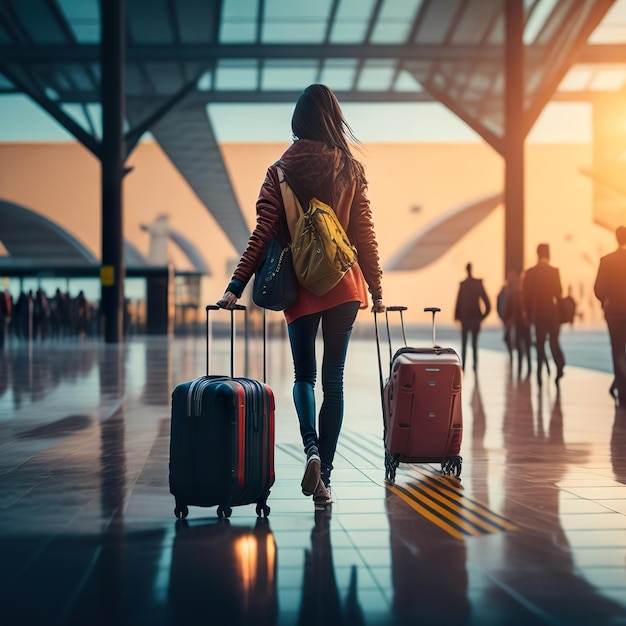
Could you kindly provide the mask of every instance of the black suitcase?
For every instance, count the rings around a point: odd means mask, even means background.
[[[274,464],[274,397],[271,388],[263,382],[247,378],[234,378],[234,358],[235,326],[234,311],[230,311],[230,375],[209,375],[211,334],[210,311],[221,310],[217,305],[208,305],[207,310],[207,375],[177,385],[172,394],[169,478],[170,490],[176,501],[174,512],[177,518],[186,518],[189,505],[208,507],[218,505],[217,517],[230,517],[233,506],[256,503],[256,515],[269,515],[268,496],[275,479]],[[245,306],[237,305],[236,309],[244,312],[247,327],[247,314]],[[264,319],[264,349],[265,353],[265,323]]]

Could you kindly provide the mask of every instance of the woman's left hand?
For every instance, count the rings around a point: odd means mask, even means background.
[[[377,313],[384,313],[385,311],[385,306],[382,299],[376,299],[378,300],[374,300],[373,305],[371,311]]]
[[[216,304],[221,308],[230,310],[234,309],[237,302],[238,298],[235,294],[229,291],[226,291],[220,300],[218,300]]]

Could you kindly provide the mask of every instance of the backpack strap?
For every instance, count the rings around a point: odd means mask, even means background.
[[[290,236],[293,242],[295,226],[299,218],[303,213],[302,207],[293,190],[288,184],[284,170],[277,164],[276,169],[279,176],[279,182],[284,209]]]

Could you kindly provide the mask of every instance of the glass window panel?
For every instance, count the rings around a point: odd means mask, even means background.
[[[371,42],[375,44],[402,44],[406,43],[411,27],[411,23],[404,21],[400,21],[396,23],[378,23],[374,29],[371,39]]]
[[[261,83],[262,89],[273,90],[300,90],[317,81],[318,69],[318,65],[316,62],[298,61],[273,61],[267,63],[262,72]]]
[[[624,70],[614,69],[603,69],[598,71],[597,71],[593,77],[589,86],[592,91],[614,91],[620,89],[624,83],[625,74]]]
[[[91,128],[82,106],[77,104],[61,104],[60,107],[63,111],[65,113],[87,132],[91,135]]]
[[[597,27],[589,38],[589,42],[595,44],[602,43],[606,44],[611,43],[622,43],[626,42],[626,2],[619,0],[613,4]]]
[[[401,70],[396,79],[394,86],[394,91],[409,92],[420,92],[424,90],[421,85],[410,73],[405,70]]]
[[[247,60],[230,60],[220,61],[215,71],[215,87],[219,90],[253,90],[257,88],[258,84],[258,62],[252,59]]]
[[[477,44],[483,41],[486,37],[488,29],[496,15],[502,8],[501,4],[492,0],[485,2],[477,1],[469,4],[463,12],[451,35],[450,41],[455,44]]]
[[[87,72],[84,67],[74,64],[66,64],[66,70],[70,79],[79,90],[84,91],[90,91],[97,87],[96,86],[90,75]]]
[[[370,61],[365,64],[358,77],[357,86],[357,90],[374,91],[386,91],[391,89],[393,80],[395,76],[395,64],[387,61]]]
[[[76,39],[80,43],[99,43],[100,39],[100,17],[99,4],[98,0],[57,0],[57,3]]]
[[[200,91],[207,91],[211,90],[212,86],[212,74],[209,70],[201,75],[196,84],[196,88]]]
[[[525,44],[530,44],[534,42],[546,23],[556,5],[558,0],[540,0],[536,5],[527,20],[524,29],[523,40]]]
[[[428,5],[427,9],[415,38],[415,43],[434,44],[441,43],[446,40],[448,33],[455,18],[461,0],[447,0],[444,2],[433,2]]]
[[[175,40],[169,13],[165,0],[135,0],[131,2],[126,2],[126,14],[128,29],[132,39],[135,43],[156,44],[163,43],[172,44]]]
[[[418,81],[426,79],[429,75],[431,71],[433,64],[429,61],[420,61],[417,60],[413,61],[406,61],[403,65],[405,70],[415,77]]]
[[[360,43],[364,42],[366,36],[374,5],[374,0],[341,0],[335,15],[330,35],[330,41],[333,43]]]
[[[326,23],[318,20],[308,19],[305,21],[297,21],[287,17],[283,17],[268,21],[264,21],[262,28],[261,39],[263,43],[304,43],[302,44],[321,43],[324,41],[326,32]]]
[[[313,2],[293,2],[293,0],[266,0],[262,28],[261,40],[265,43],[320,43],[325,40],[332,3],[331,0],[317,0]]]
[[[356,73],[357,63],[356,59],[333,59],[325,61],[320,74],[320,82],[328,86],[334,90],[347,90],[351,89],[354,83]]]
[[[196,0],[177,0],[172,3],[172,7],[176,14],[177,24],[181,42],[195,44],[210,43],[214,41],[214,34],[216,30],[216,21],[218,13],[215,9],[215,3],[211,2],[199,2]]]
[[[87,113],[91,119],[92,127],[94,128],[96,137],[98,139],[102,137],[102,107],[100,103],[91,103],[86,105]]]
[[[492,29],[487,38],[487,43],[491,45],[500,45],[504,46],[505,38],[505,22],[504,15],[500,14],[496,19]]]
[[[574,66],[564,77],[560,83],[557,91],[578,91],[587,89],[592,76],[592,72],[591,68],[587,68],[580,66]]]
[[[176,93],[183,87],[183,79],[180,71],[180,67],[177,63],[157,62],[145,63],[145,69],[150,78],[155,89],[158,94],[169,95]]]
[[[125,67],[125,88],[128,95],[140,95],[143,93],[144,89],[151,86],[150,82],[147,81],[138,63],[127,63]]]
[[[35,43],[44,44],[61,44],[68,43],[68,38],[62,28],[58,20],[52,13],[48,5],[42,2],[24,2],[24,0],[12,3],[12,7],[24,28]]]
[[[256,41],[258,10],[258,0],[224,0],[221,17],[219,40],[224,43],[250,43]]]

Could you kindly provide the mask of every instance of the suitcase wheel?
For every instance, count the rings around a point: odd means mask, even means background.
[[[217,514],[219,518],[228,518],[231,516],[232,512],[232,508],[229,506],[224,506],[220,505],[217,510]]]
[[[385,480],[391,484],[395,483],[396,471],[399,465],[399,462],[395,456],[390,453],[386,448],[385,450]]]
[[[458,478],[460,476],[462,468],[462,456],[446,456],[442,462],[441,473],[448,475],[453,475]]]
[[[256,512],[257,516],[262,517],[268,517],[271,509],[270,508],[267,504],[263,503],[257,503],[256,508]]]
[[[187,517],[189,512],[187,505],[180,505],[177,503],[175,507],[174,512],[175,516],[179,519],[183,519]]]

